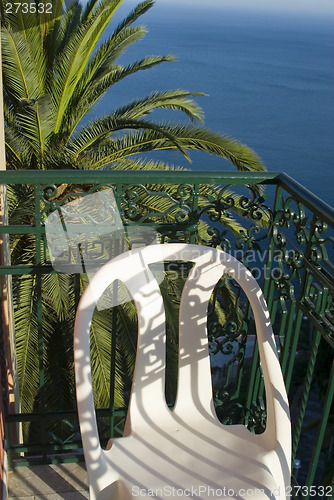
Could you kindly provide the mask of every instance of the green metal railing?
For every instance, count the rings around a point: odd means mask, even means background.
[[[12,275],[18,363],[29,362],[22,353],[29,350],[32,378],[27,381],[30,366],[18,367],[22,397],[21,412],[10,413],[8,409],[8,388],[4,380],[7,435],[11,426],[21,424],[24,436],[16,442],[7,441],[10,466],[79,460],[82,454],[74,397],[74,380],[60,373],[64,364],[73,377],[73,361],[71,352],[72,330],[76,305],[86,281],[82,274],[60,275],[52,268],[47,251],[44,222],[48,215],[73,200],[106,188],[112,189],[125,227],[138,226],[154,229],[162,243],[180,241],[220,247],[235,256],[250,268],[263,287],[275,333],[283,372],[290,401],[293,429],[293,458],[301,459],[302,467],[294,472],[298,483],[310,486],[315,484],[333,486],[334,442],[333,400],[334,382],[334,327],[333,316],[334,210],[286,175],[278,173],[260,173],[124,171],[15,171],[0,173],[0,184],[6,185],[9,204],[9,224],[0,227],[0,233],[9,235],[12,251],[11,264],[0,267],[0,274]],[[255,432],[263,432],[266,416],[264,390],[258,356],[252,312],[244,295],[233,280],[224,280],[217,286],[212,299],[212,309],[208,314],[214,397],[218,416],[224,424],[243,423]],[[131,380],[127,380],[119,395],[120,374],[130,358],[120,353],[135,342],[135,319],[128,317],[130,343],[117,337],[126,311],[123,305],[102,314],[109,315],[110,339],[103,349],[108,351],[106,362],[111,362],[111,369],[105,384],[110,386],[107,401],[99,400],[98,388],[105,382],[96,381],[97,414],[100,422],[101,440],[104,444],[111,434],[120,435],[126,412],[127,393]],[[181,262],[176,271],[165,265],[176,308],[178,290],[187,271]],[[51,360],[55,339],[65,342],[59,352],[58,370],[52,372]],[[55,307],[51,298],[65,290],[68,295]],[[54,312],[63,303],[67,313]],[[101,253],[108,259],[108,248]],[[3,374],[6,360],[2,359]],[[30,316],[30,324],[24,323]]]

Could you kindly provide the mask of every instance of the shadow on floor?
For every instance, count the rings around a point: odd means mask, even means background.
[[[44,465],[40,465],[28,467],[18,467],[9,474],[8,498],[12,498],[28,500],[42,499],[47,500],[82,500],[89,499],[87,474],[83,463],[76,463],[74,464]]]

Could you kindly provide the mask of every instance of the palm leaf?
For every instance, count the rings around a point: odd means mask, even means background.
[[[125,29],[116,35],[111,36],[108,40],[101,45],[87,66],[80,81],[81,86],[86,88],[88,84],[92,84],[96,79],[109,73],[114,61],[123,54],[127,47],[133,43],[142,39],[147,32],[141,25],[137,27]]]
[[[135,100],[117,109],[112,115],[115,117],[137,119],[152,113],[154,109],[166,109],[179,110],[185,113],[191,121],[196,121],[203,122],[203,110],[189,97],[196,96],[202,96],[206,94],[186,91],[181,89],[176,89],[178,90],[161,92],[156,91],[152,93],[147,97]]]
[[[40,75],[36,72],[34,62],[30,55],[28,47],[25,39],[21,33],[15,33],[9,28],[4,28],[1,30],[2,44],[2,60],[4,76],[4,83],[6,87],[8,96],[10,88],[10,95],[16,101],[23,99],[35,99],[39,97],[40,93],[40,83],[39,79]]]
[[[27,101],[22,112],[16,114],[22,131],[26,138],[28,138],[33,149],[39,159],[39,168],[45,168],[44,163],[44,154],[48,144],[48,142],[53,131],[55,115],[51,98],[47,95],[32,101]]]
[[[64,0],[52,0],[53,14],[44,18],[15,16],[5,16],[1,5],[6,149],[8,168],[85,168],[178,170],[167,164],[134,159],[139,155],[153,151],[179,149],[187,158],[187,151],[198,150],[229,160],[240,170],[264,170],[263,163],[253,151],[232,138],[190,125],[145,120],[156,109],[180,110],[192,121],[202,121],[202,111],[192,98],[201,94],[179,89],[153,93],[117,109],[110,115],[91,122],[80,130],[82,119],[97,100],[116,83],[126,77],[164,62],[174,60],[173,56],[148,56],[125,66],[116,63],[123,51],[147,32],[142,26],[133,27],[133,23],[153,5],[153,0],[142,1],[114,30],[112,36],[99,46],[100,37],[123,0],[89,0],[84,9],[78,2],[60,16]],[[45,405],[47,409],[72,408],[74,404],[73,385],[73,360],[71,344],[76,301],[73,276],[50,274],[41,278],[31,275],[15,278],[14,296],[20,384],[23,410],[27,412]],[[110,405],[110,352],[112,339],[116,342],[115,374],[116,378],[115,404],[120,407],[125,403],[132,375],[136,351],[137,329],[137,315],[133,302],[119,304],[117,311],[117,332],[111,330],[113,311],[107,310],[95,311],[91,336],[92,370],[96,404],[101,407]],[[154,224],[157,219],[173,224],[179,220],[176,207],[178,198],[177,186],[158,184],[139,188],[141,210],[148,224]],[[172,281],[168,275],[161,286],[168,320],[168,383],[166,390],[171,400],[175,391],[177,332],[177,310],[183,279]],[[34,192],[28,187],[13,186],[8,188],[11,224],[34,224]],[[35,265],[36,238],[24,234],[11,237],[13,264]],[[206,209],[210,201],[219,199],[219,186],[200,186],[197,211]],[[221,213],[220,222],[237,236],[242,235],[243,227],[237,219]],[[229,190],[224,194],[234,200],[235,214],[243,214],[241,197]],[[208,235],[208,224],[198,220],[198,243],[203,242]],[[38,294],[42,285],[42,324],[37,323]],[[44,368],[44,389],[40,390],[40,381],[39,368]],[[81,289],[87,284],[87,277],[81,276]],[[225,322],[225,311],[221,310],[218,316]],[[43,352],[37,351],[43,335]],[[125,222],[133,223],[125,213]]]
[[[51,76],[53,76],[53,67],[57,58],[61,54],[66,50],[66,47],[69,42],[74,31],[77,29],[81,22],[82,7],[78,2],[71,5],[71,9],[65,12],[61,17],[56,19],[52,24],[46,35],[44,43],[45,48],[44,52],[47,59],[47,66],[50,72]],[[52,78],[51,78],[49,90],[52,94]],[[63,4],[63,0],[59,0],[62,4]]]
[[[80,122],[87,112],[88,112],[98,99],[100,99],[109,88],[117,83],[122,79],[138,71],[145,70],[150,68],[163,62],[174,60],[173,56],[149,57],[123,68],[120,66],[113,66],[105,76],[100,76],[95,83],[87,83],[86,88],[82,90],[79,82],[77,90],[74,94],[66,112],[64,120],[70,130],[70,134],[68,136],[68,141],[71,138]]]
[[[39,364],[38,353],[38,326],[35,312],[36,308],[36,288],[35,277],[29,276],[24,276],[19,281],[19,289],[17,289],[18,284],[16,280],[13,281],[14,302],[15,306],[16,353],[17,359],[21,408],[23,412],[29,412],[32,410],[33,402],[39,387],[39,373],[38,368]]]
[[[66,51],[59,58],[57,68],[55,68],[54,90],[57,97],[57,108],[58,110],[55,123],[55,134],[59,131],[66,108],[75,90],[75,88],[86,65],[103,32],[109,23],[116,10],[122,2],[122,0],[103,0],[99,5],[89,20],[78,28],[71,38]]]
[[[184,149],[194,149],[206,152],[226,159],[230,161],[241,171],[261,171],[265,170],[263,163],[255,152],[243,144],[230,137],[208,131],[202,128],[184,125],[179,125],[172,123],[165,123],[160,125],[162,129],[168,131]],[[161,136],[157,131],[148,129],[141,132],[129,132],[116,140],[110,139],[109,145],[104,144],[104,150],[92,154],[92,168],[99,168],[104,167],[123,158],[127,158],[133,155],[140,154],[152,151],[176,149],[176,146],[166,137]],[[94,162],[94,155],[96,159]]]
[[[132,10],[128,16],[127,16],[119,23],[114,32],[114,35],[116,35],[126,28],[127,28],[141,16],[147,12],[147,11],[153,7],[154,3],[155,0],[144,0],[144,1],[140,3]]]
[[[71,149],[76,156],[80,155],[84,150],[97,145],[109,135],[110,133],[125,129],[142,129],[154,132],[161,137],[166,138],[174,145],[174,148],[179,149],[187,159],[188,156],[184,148],[178,142],[174,135],[169,133],[168,126],[166,129],[163,125],[157,125],[154,123],[141,120],[117,118],[112,115],[105,118],[97,120],[84,129],[75,140],[71,143]]]

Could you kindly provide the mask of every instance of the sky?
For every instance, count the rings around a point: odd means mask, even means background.
[[[218,7],[238,9],[276,11],[298,13],[326,15],[334,16],[334,0],[204,0],[156,0],[156,4],[166,5],[174,4],[179,7],[183,6],[209,8]],[[134,0],[125,0],[125,3],[137,4],[138,2]]]

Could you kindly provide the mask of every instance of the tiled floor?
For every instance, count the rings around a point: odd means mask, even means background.
[[[73,463],[71,464],[45,465],[26,467],[18,467],[13,471],[9,473],[8,492],[8,497],[17,500],[82,500],[89,499],[87,474],[83,463]]]

